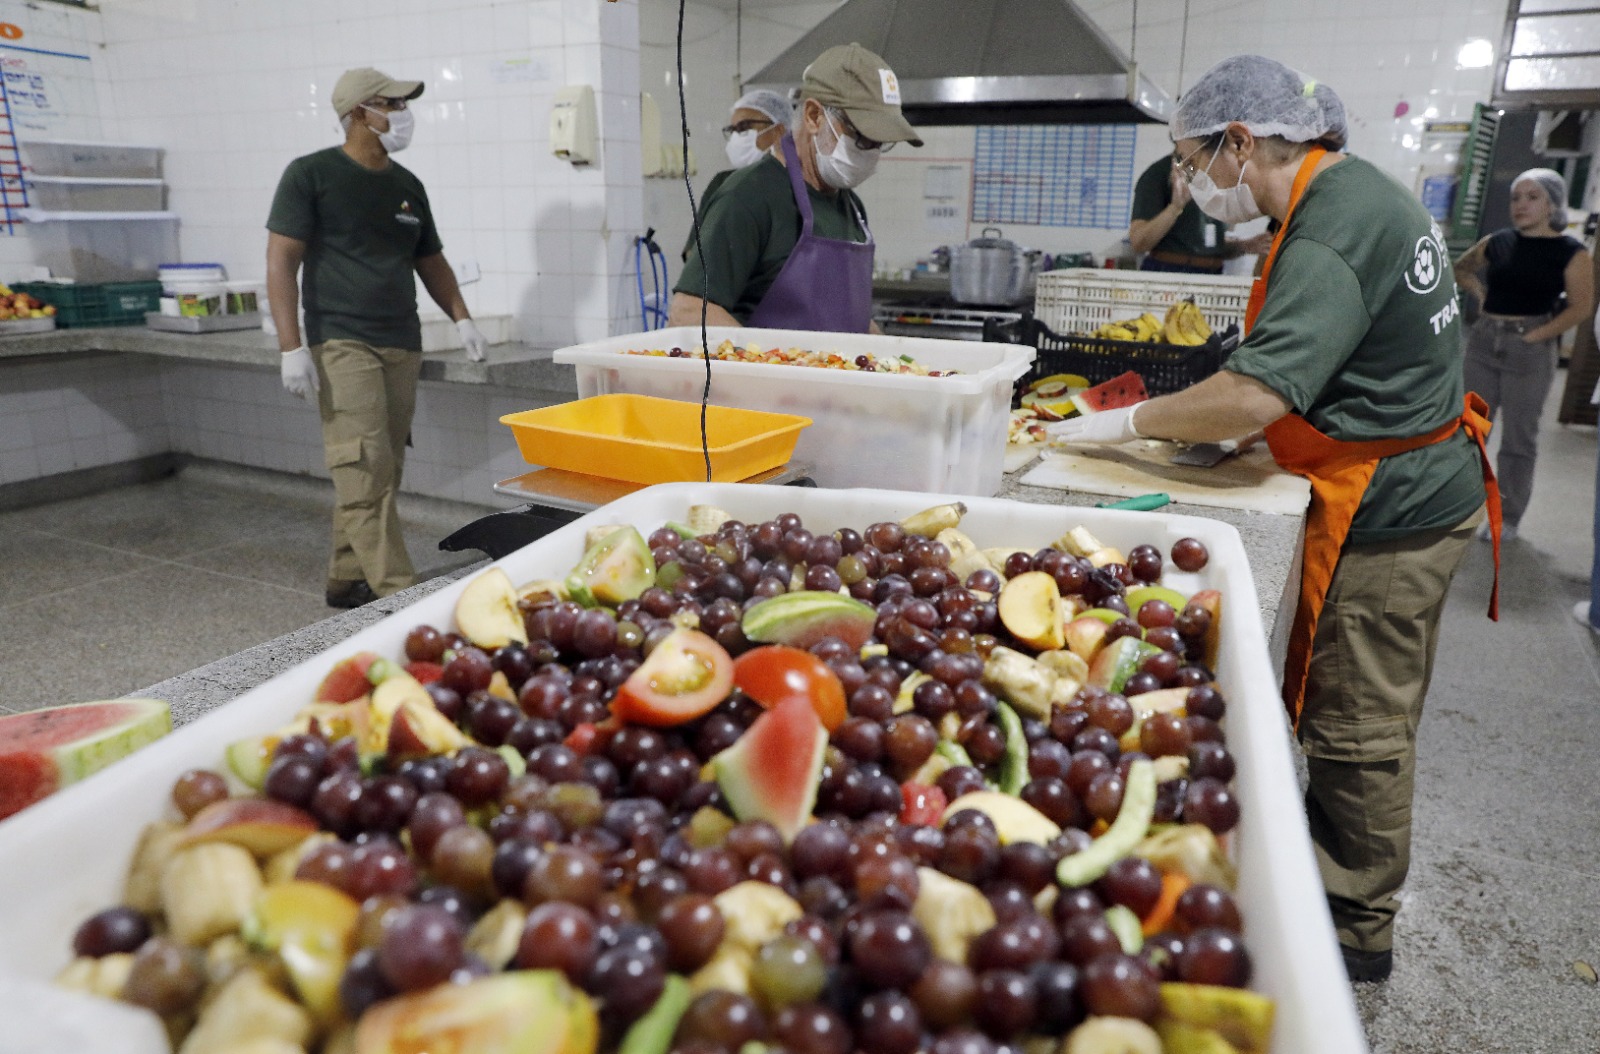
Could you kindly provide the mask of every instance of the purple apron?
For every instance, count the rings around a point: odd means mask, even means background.
[[[786,167],[803,224],[800,238],[773,283],[746,322],[751,327],[821,331],[867,333],[872,319],[872,277],[875,243],[858,209],[856,217],[868,237],[863,243],[819,237],[813,233],[813,211],[792,135],[782,139]]]

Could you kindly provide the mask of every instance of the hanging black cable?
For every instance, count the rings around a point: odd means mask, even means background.
[[[1184,87],[1184,80],[1185,64],[1190,13],[1190,0],[1185,0],[1180,46],[1177,85],[1177,93],[1180,98]]]
[[[690,177],[689,130],[685,97],[683,51],[686,0],[679,0],[676,43],[677,85],[680,110],[683,174],[691,212],[692,232],[696,253],[701,260],[702,286],[700,317],[700,334],[705,366],[705,380],[702,394],[700,420],[700,433],[707,483],[712,476],[707,427],[707,409],[711,387],[711,352],[707,331],[707,317],[709,301],[709,273],[705,266],[705,257],[701,240],[701,228],[694,191]]]

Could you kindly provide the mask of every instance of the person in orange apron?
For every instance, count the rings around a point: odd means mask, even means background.
[[[1345,108],[1331,89],[1263,56],[1236,56],[1215,66],[1184,95],[1171,126],[1175,159],[1201,209],[1223,222],[1240,223],[1265,214],[1280,222],[1273,246],[1249,301],[1245,339],[1219,373],[1184,391],[1050,427],[1059,443],[1117,443],[1152,437],[1188,442],[1219,441],[1263,430],[1276,462],[1311,482],[1301,583],[1282,688],[1285,705],[1308,760],[1307,822],[1346,966],[1352,980],[1381,981],[1390,973],[1397,897],[1408,871],[1416,733],[1426,695],[1446,592],[1478,523],[1492,523],[1498,567],[1498,496],[1482,445],[1489,429],[1482,402],[1463,390],[1459,306],[1443,238],[1426,211],[1402,186],[1364,160],[1341,153],[1346,136]]]

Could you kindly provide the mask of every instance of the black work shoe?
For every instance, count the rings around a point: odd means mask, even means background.
[[[325,599],[328,606],[336,608],[354,609],[376,600],[377,596],[365,580],[359,580],[354,582],[342,583],[336,586],[331,586],[326,590]]]
[[[1369,983],[1385,981],[1391,976],[1393,963],[1393,954],[1391,950],[1377,951],[1360,951],[1341,945],[1340,948],[1349,980],[1354,983]]]

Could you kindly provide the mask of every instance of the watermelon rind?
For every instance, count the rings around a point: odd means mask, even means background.
[[[752,606],[743,616],[741,630],[749,640],[808,649],[825,638],[834,637],[854,648],[860,648],[871,634],[877,618],[875,609],[856,598],[833,592],[802,590],[778,595]]]
[[[0,759],[12,753],[37,753],[53,755],[57,764],[60,783],[65,784],[81,779],[171,731],[170,707],[165,701],[150,699],[121,699],[65,705],[0,717]],[[50,735],[54,728],[79,723],[91,716],[100,716],[100,726],[66,741]]]

